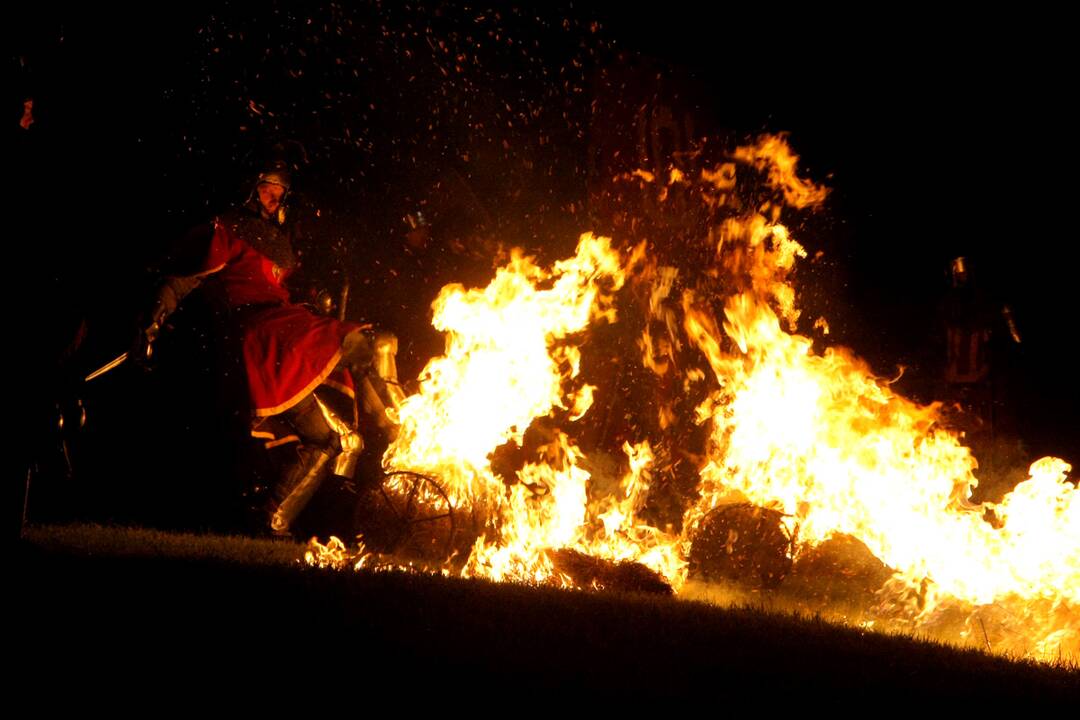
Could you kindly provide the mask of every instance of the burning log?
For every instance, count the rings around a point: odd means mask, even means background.
[[[791,571],[793,559],[794,539],[782,522],[783,516],[780,512],[744,503],[720,506],[707,515],[692,543],[689,560],[691,573],[706,579],[727,579],[757,587],[775,588]]]
[[[615,562],[590,556],[574,550],[565,548],[556,550],[548,550],[544,553],[551,561],[556,571],[570,577],[575,587],[600,587],[607,590],[635,592],[668,595],[674,594],[672,587],[657,573],[640,563],[632,561]]]

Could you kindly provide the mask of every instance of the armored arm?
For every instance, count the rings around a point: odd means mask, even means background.
[[[195,228],[170,250],[163,263],[168,269],[153,295],[153,299],[139,316],[138,325],[138,334],[132,357],[138,360],[144,360],[150,357],[153,342],[157,339],[169,316],[176,311],[185,298],[200,285],[206,277],[222,269],[228,260],[227,253],[223,253],[218,241],[217,222]]]
[[[206,274],[198,274],[189,276],[171,276],[166,278],[158,288],[152,309],[147,316],[147,323],[142,330],[149,344],[155,340],[168,317],[177,309],[184,298],[199,286]]]

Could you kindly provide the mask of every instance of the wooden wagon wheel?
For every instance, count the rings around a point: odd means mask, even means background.
[[[431,557],[433,549],[438,551],[435,555],[444,560],[449,558],[453,552],[457,529],[454,507],[447,493],[433,477],[411,471],[402,470],[385,473],[379,489],[379,494],[394,520],[391,538],[388,543],[390,553]],[[403,493],[387,491],[386,480],[392,477],[403,478]]]

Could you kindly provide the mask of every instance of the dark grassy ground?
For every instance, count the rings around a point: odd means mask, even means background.
[[[1047,704],[1080,700],[1080,674],[1073,669],[1019,662],[940,644],[837,627],[823,620],[641,595],[560,591],[412,574],[320,571],[297,564],[302,546],[257,540],[77,526],[32,529],[16,548],[12,642],[18,656],[14,684],[45,707],[79,698],[123,705],[136,692],[187,703],[194,695],[223,691],[233,699],[284,702],[298,696],[378,691],[404,710],[413,702],[438,701],[486,705],[486,700],[466,699],[478,683],[486,692],[536,703],[580,696],[597,702],[663,699],[717,702],[734,697],[768,707],[779,702],[823,704],[864,696],[885,699],[944,697],[982,702],[1013,697]]]

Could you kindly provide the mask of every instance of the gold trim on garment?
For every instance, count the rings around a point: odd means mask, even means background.
[[[306,397],[320,385],[324,383],[326,379],[334,370],[341,358],[342,352],[340,346],[322,372],[315,377],[307,386],[284,403],[270,408],[256,408],[254,414],[258,417],[265,417],[279,414],[294,406]]]

